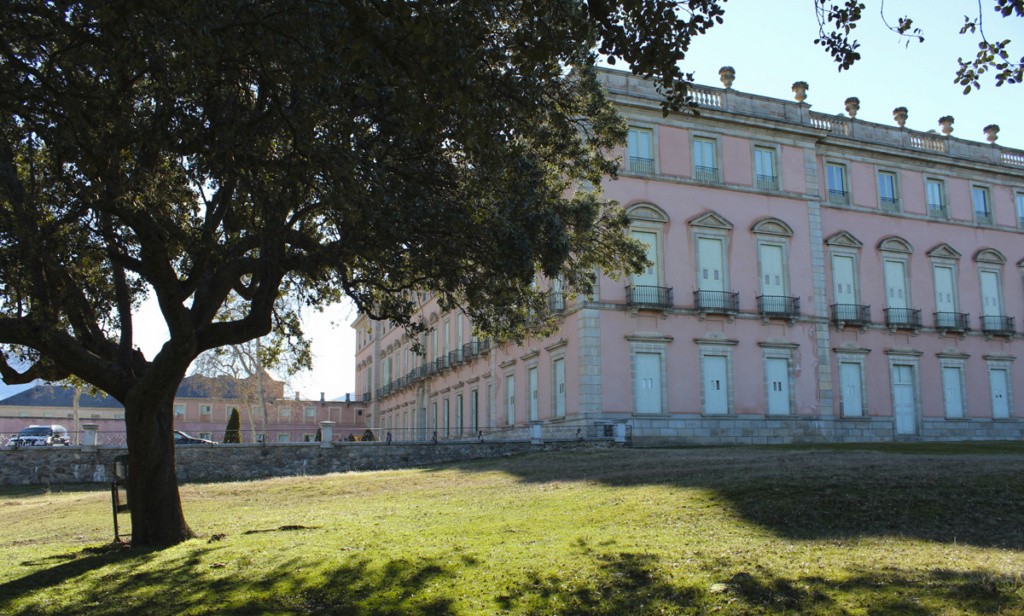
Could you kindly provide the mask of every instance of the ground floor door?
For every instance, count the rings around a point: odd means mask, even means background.
[[[993,411],[993,418],[1009,418],[1008,379],[1008,371],[1001,369],[990,370],[990,382]]]
[[[709,414],[728,414],[728,374],[727,369],[728,365],[726,356],[708,355],[702,358],[702,367],[704,382],[704,413]]]
[[[917,430],[916,425],[916,408],[915,389],[913,379],[913,366],[907,365],[893,365],[892,370],[892,379],[894,414],[897,434],[915,434]]]
[[[636,409],[637,413],[656,414],[662,412],[661,389],[661,355],[657,353],[637,353],[635,357],[636,380],[635,384],[636,398]]]
[[[784,358],[766,358],[765,363],[765,372],[767,387],[768,414],[788,414],[790,410],[789,382],[788,373],[789,361]]]

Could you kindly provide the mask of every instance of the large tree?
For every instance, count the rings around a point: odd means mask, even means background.
[[[680,63],[692,38],[722,20],[720,0],[401,1],[397,0],[0,1],[0,374],[8,384],[79,377],[124,403],[129,447],[133,545],[170,545],[193,535],[182,514],[174,467],[172,400],[189,364],[204,351],[250,340],[270,333],[283,285],[308,305],[321,305],[347,294],[364,313],[414,327],[408,289],[434,291],[445,308],[462,307],[483,332],[501,338],[522,338],[543,300],[530,284],[537,274],[562,278],[566,291],[587,294],[598,269],[619,273],[638,269],[644,261],[639,245],[627,238],[624,213],[599,197],[602,179],[614,176],[615,164],[605,154],[624,139],[624,127],[592,75],[596,50],[658,80],[671,109],[688,104]],[[133,347],[133,309],[147,296],[155,297],[171,335],[153,358]],[[216,318],[233,294],[244,301],[239,317]],[[842,36],[825,45],[833,51],[847,40]]]

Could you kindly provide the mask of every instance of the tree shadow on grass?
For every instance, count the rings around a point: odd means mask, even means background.
[[[819,540],[866,536],[899,536],[939,542],[1024,550],[1024,456],[933,456],[888,454],[877,452],[823,451],[741,448],[662,450],[632,449],[577,451],[455,465],[458,470],[473,472],[503,471],[531,483],[582,481],[620,487],[664,485],[710,491],[722,507],[782,537],[797,540]]]
[[[342,614],[354,616],[455,616],[451,597],[425,596],[425,589],[455,575],[441,559],[392,560],[382,565],[347,555],[312,568],[309,559],[295,558],[265,569],[252,559],[245,563],[231,557],[227,564],[217,562],[217,547],[194,548],[175,560],[150,568],[143,568],[157,553],[128,552],[80,558],[0,585],[0,614],[15,616],[76,613],[102,616],[182,613],[230,615],[275,614]],[[75,579],[106,566],[110,566],[100,579]],[[50,592],[60,587],[61,595]]]
[[[597,573],[585,581],[563,579],[557,576],[529,574],[526,580],[497,599],[497,607],[512,613],[534,616],[595,616],[683,614],[773,614],[778,613],[833,614],[863,613],[871,616],[933,614],[942,611],[957,613],[1015,613],[1024,606],[1024,583],[1020,576],[1007,576],[981,571],[965,573],[938,569],[922,573],[895,569],[880,571],[857,570],[841,580],[816,577],[784,578],[763,570],[730,572],[727,568],[712,575],[722,580],[708,585],[682,581],[668,576],[656,557],[648,554],[622,553],[593,555]]]

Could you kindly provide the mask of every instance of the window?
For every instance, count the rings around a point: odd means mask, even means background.
[[[987,356],[987,362],[993,419],[1009,419],[1011,415],[1012,403],[1012,391],[1010,375],[1012,356],[1002,356],[994,354]]]
[[[1016,193],[1015,198],[1016,202],[1016,206],[1017,224],[1019,229],[1024,229],[1024,193]]]
[[[565,369],[565,361],[563,357],[553,360],[552,367],[554,406],[554,417],[564,417],[566,412]]]
[[[443,426],[444,434],[446,435],[450,434],[450,401],[447,397],[443,401]]]
[[[507,425],[515,425],[515,378],[514,374],[507,374],[505,378],[505,393],[506,421]]]
[[[538,369],[534,366],[527,370],[528,393],[529,415],[530,422],[539,420],[539,403],[538,380]]]
[[[897,194],[897,185],[896,174],[892,172],[880,171],[878,174],[878,182],[880,209],[884,211],[897,212],[900,210]]]
[[[1003,254],[993,249],[982,249],[975,254],[974,259],[977,263],[981,297],[981,312],[982,330],[987,334],[1000,335],[1013,333],[1014,329],[1013,318],[1006,316],[1003,307],[1002,280],[1003,266],[1007,260]]]
[[[174,408],[174,415],[177,416],[184,416],[185,412],[185,405],[175,404],[173,408]]]
[[[692,228],[693,243],[696,253],[693,261],[696,267],[697,288],[694,292],[694,307],[702,313],[714,313],[735,314],[738,310],[738,293],[729,290],[728,240],[732,224],[715,212],[709,212],[689,222]]]
[[[208,432],[200,432],[196,434],[198,438],[209,440],[212,440],[212,433]]]
[[[945,191],[945,186],[943,180],[931,179],[926,179],[925,183],[927,207],[928,215],[936,218],[946,218],[948,215],[946,206]]]
[[[992,215],[990,195],[987,188],[980,186],[972,186],[971,191],[975,222],[982,224],[993,224],[994,220]]]
[[[756,186],[760,189],[775,191],[779,189],[778,177],[775,170],[775,150],[770,148],[760,147],[755,147],[754,151],[755,173]]]
[[[662,243],[664,239],[664,225],[670,220],[663,210],[652,204],[637,204],[627,211],[631,221],[633,238],[643,243],[646,249],[646,257],[651,263],[645,271],[632,276],[628,300],[630,304],[642,304],[648,307],[671,307],[669,291],[665,289],[662,253]]]
[[[211,413],[211,406],[207,405],[201,405],[200,408],[201,415],[210,415]]]
[[[438,425],[438,405],[435,400],[432,404],[432,421],[431,428],[436,432]]]
[[[463,395],[459,393],[456,397],[456,429],[458,434],[462,433],[464,428],[463,417]]]
[[[844,164],[828,163],[826,167],[828,198],[829,203],[844,205],[849,204],[849,198],[846,180],[846,170]]]
[[[471,429],[475,434],[479,429],[480,424],[479,421],[479,409],[478,390],[471,390],[470,399],[470,425]]]
[[[289,442],[290,438],[290,435],[286,433],[282,434],[278,434],[277,437],[277,442],[280,443],[285,443]]]
[[[696,180],[707,182],[718,182],[718,173],[715,154],[716,146],[715,140],[704,138],[696,138],[693,140],[694,162],[694,176]]]
[[[868,351],[860,349],[843,349],[838,356],[841,414],[845,417],[863,417],[866,413],[865,403],[866,399],[864,393],[866,388],[864,366],[864,354]]]
[[[962,418],[964,414],[965,403],[964,398],[964,373],[962,365],[943,365],[941,369],[942,371],[942,381],[945,415],[948,418]]]
[[[649,129],[630,127],[628,135],[628,145],[629,155],[628,168],[631,172],[643,174],[653,174],[655,171],[654,166],[652,140],[653,132]]]
[[[799,314],[799,299],[790,296],[786,264],[787,260],[786,251],[788,238],[792,236],[792,229],[784,222],[775,218],[767,218],[756,222],[752,229],[757,238],[759,285],[758,310],[763,317],[776,317],[793,318]]]
[[[707,415],[725,415],[730,413],[734,406],[734,397],[732,387],[732,361],[733,347],[739,342],[715,333],[709,333],[697,341],[700,359],[701,397],[702,412]]]
[[[310,418],[314,418],[315,416],[315,408],[311,407],[307,407],[306,409],[305,407],[305,417]]]

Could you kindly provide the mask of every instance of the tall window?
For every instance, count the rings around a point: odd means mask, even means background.
[[[944,194],[945,195],[944,184],[941,180],[931,179],[927,179],[925,183],[928,215],[933,217],[944,218],[947,216]]]
[[[895,173],[883,171],[878,172],[878,180],[880,208],[885,211],[899,211],[899,205],[897,196],[896,179]]]
[[[1018,193],[1015,195],[1016,203],[1016,207],[1017,221],[1018,227],[1024,229],[1024,193]]]
[[[506,421],[507,425],[515,425],[515,378],[514,374],[508,374],[505,378],[505,391]]]
[[[695,138],[693,142],[695,173],[695,179],[703,181],[714,182],[718,182],[718,173],[715,154],[715,141],[711,139],[701,138]]]
[[[993,220],[991,208],[991,202],[988,189],[980,186],[972,186],[972,201],[974,209],[975,221],[984,224],[992,224]]]
[[[651,130],[631,127],[628,134],[629,166],[629,170],[636,173],[654,174],[654,167],[652,140],[653,134]]]
[[[845,166],[840,164],[828,163],[826,168],[828,195],[828,199],[830,203],[839,204],[848,204],[849,202],[845,173]]]
[[[763,190],[778,190],[778,178],[776,174],[774,157],[775,153],[774,149],[760,147],[756,147],[754,151],[754,156],[756,180],[757,187]]]

